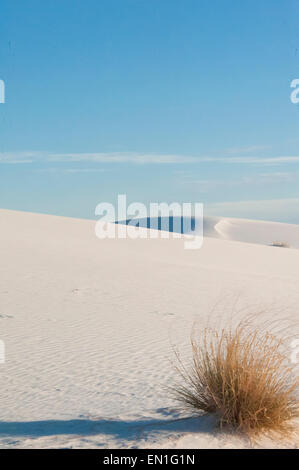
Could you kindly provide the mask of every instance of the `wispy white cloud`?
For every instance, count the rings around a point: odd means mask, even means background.
[[[241,178],[241,184],[276,184],[298,180],[299,176],[298,172],[272,172],[267,173],[263,173],[255,175],[245,176]]]
[[[35,160],[41,156],[41,152],[0,152],[0,163],[13,164],[22,164],[31,163]]]
[[[221,158],[221,161],[229,163],[243,164],[268,165],[274,165],[286,163],[299,163],[299,156],[288,156],[266,157],[255,157],[249,156],[251,157],[235,157]]]
[[[38,162],[66,162],[70,163],[83,162],[110,164],[118,163],[143,164],[188,164],[213,163],[255,165],[274,166],[288,163],[291,164],[299,163],[299,156],[276,156],[272,157],[256,156],[244,156],[240,155],[236,156],[192,156],[177,154],[165,154],[143,153],[132,152],[104,153],[60,153],[38,152],[0,152],[0,163],[13,164],[20,164]]]
[[[256,200],[219,202],[213,203],[205,204],[205,211],[206,215],[223,216],[229,217],[244,218],[260,219],[267,220],[282,221],[299,224],[299,198],[287,198],[285,199]]]
[[[45,162],[49,161],[51,153],[43,151],[17,151],[15,152],[0,152],[0,163],[11,164],[30,164],[36,162]]]
[[[99,168],[70,168],[52,167],[48,167],[46,168],[40,168],[35,170],[35,172],[40,173],[67,173],[71,174],[75,173],[101,173],[109,171],[107,169]]]
[[[18,160],[16,159],[10,159],[8,160],[0,160],[0,163],[3,163],[11,165],[26,164],[33,163],[33,160],[27,159]]]
[[[215,162],[233,164],[268,164],[297,163],[299,162],[299,156],[288,156],[266,157],[249,156],[227,157],[205,156],[189,156],[177,154],[158,154],[136,153],[123,152],[121,153],[81,153],[57,154],[49,155],[49,160],[56,161],[71,161],[75,162],[84,161],[107,163],[122,163],[145,164],[190,164]]]
[[[193,174],[189,172],[185,173],[177,173],[180,177],[179,183],[190,185],[200,193],[207,193],[217,189],[225,189],[247,185],[264,185],[279,184],[287,182],[298,181],[299,179],[299,172],[272,172],[241,176],[238,178],[208,179],[195,179]]]
[[[38,161],[43,162],[69,162],[73,163],[78,162],[105,163],[121,163],[144,164],[155,164],[196,163],[201,161],[205,161],[207,157],[197,157],[181,155],[171,154],[134,153],[133,152],[105,153],[57,153],[35,152],[0,152],[0,163],[30,163]]]
[[[201,159],[197,157],[172,154],[156,154],[122,152],[120,153],[80,153],[58,154],[49,155],[49,160],[56,161],[67,161],[78,162],[85,161],[103,163],[122,163],[145,164],[154,164],[197,163]]]

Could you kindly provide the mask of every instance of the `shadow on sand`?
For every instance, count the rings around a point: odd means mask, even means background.
[[[210,416],[195,417],[176,419],[152,419],[130,420],[88,419],[58,420],[33,421],[19,422],[0,422],[0,436],[14,437],[18,436],[29,437],[39,437],[59,435],[94,435],[99,434],[112,436],[117,439],[135,440],[141,437],[144,438],[149,435],[153,436],[157,433],[186,433],[211,432],[214,428],[214,419]]]

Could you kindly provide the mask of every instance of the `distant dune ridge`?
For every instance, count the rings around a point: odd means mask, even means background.
[[[209,237],[266,245],[282,245],[286,244],[290,247],[299,249],[299,225],[243,219],[239,219],[220,217],[205,216],[203,219],[203,231],[205,237]],[[133,223],[141,227],[150,228],[152,222],[152,227],[169,227],[170,231],[177,231],[188,234],[190,230],[184,230],[182,218],[170,216],[169,219],[164,217],[152,219],[148,218],[144,219],[129,219],[125,221],[117,221],[117,223]],[[186,227],[191,226],[191,230],[196,232],[196,225],[201,226],[193,217],[188,225],[186,223]]]
[[[299,226],[277,223],[210,217],[204,219],[204,243],[200,250],[184,250],[184,239],[98,239],[95,235],[95,221],[4,210],[0,210],[0,338],[5,344],[5,363],[1,364],[0,447],[131,447],[210,448],[251,447],[251,443],[242,437],[217,430],[212,416],[194,418],[177,411],[175,401],[165,393],[165,387],[175,383],[177,376],[170,363],[173,343],[179,348],[183,357],[188,355],[190,331],[194,322],[205,327],[212,322],[220,326],[230,322],[238,321],[248,314],[259,321],[275,325],[275,333],[287,339],[286,346],[294,359],[293,340],[299,337],[298,316],[299,294],[299,251],[293,248],[299,248]],[[253,445],[264,447],[295,447],[299,444],[295,437],[285,442],[265,439]],[[270,245],[277,242],[287,243],[292,249],[281,249]]]

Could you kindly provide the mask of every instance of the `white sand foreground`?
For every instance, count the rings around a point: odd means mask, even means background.
[[[274,321],[277,332],[290,331],[293,338],[299,337],[298,320],[299,290],[299,250],[266,246],[282,236],[293,246],[299,245],[299,227],[272,223],[270,232],[260,239],[257,235],[261,223],[215,219],[213,228],[219,238],[206,237],[201,250],[183,250],[183,240],[174,239],[100,240],[95,237],[95,222],[91,221],[12,211],[0,210],[0,340],[4,341],[6,349],[6,362],[0,365],[1,387],[0,412],[0,447],[106,447],[230,448],[252,446],[245,438],[218,431],[210,417],[194,418],[178,412],[165,387],[174,383],[176,375],[170,362],[173,343],[187,356],[190,332],[194,321],[205,327],[209,321],[225,324],[233,316],[233,321],[249,313],[255,315],[258,321]],[[286,442],[265,439],[253,445],[262,447],[297,447],[296,437]],[[220,238],[232,238],[237,232],[236,239],[262,244],[253,244]]]

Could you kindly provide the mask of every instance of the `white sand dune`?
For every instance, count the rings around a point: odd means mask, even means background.
[[[265,245],[271,245],[277,243],[283,243],[292,248],[299,248],[299,225],[286,224],[274,222],[259,221],[228,218],[221,219],[215,224],[214,229],[216,231],[220,238],[245,242],[250,243],[255,243]],[[207,232],[207,236],[214,236],[211,233],[210,235]]]
[[[262,221],[243,219],[239,219],[219,217],[205,216],[203,219],[203,232],[205,237],[220,238],[220,239],[231,240],[264,245],[272,245],[276,243],[283,243],[292,248],[299,249],[299,225],[288,224],[275,222]],[[134,224],[138,223],[140,227],[149,227],[150,223],[148,219],[138,219],[134,219]],[[175,227],[182,227],[179,217],[173,217]],[[162,223],[167,227],[169,223],[169,218],[161,217]],[[202,225],[195,220],[195,233]],[[157,218],[153,218],[153,226],[158,225]],[[186,228],[183,233],[190,233],[190,229]],[[176,231],[182,231],[180,229]]]
[[[206,236],[201,250],[183,250],[183,239],[96,239],[94,221],[0,210],[0,338],[6,345],[6,362],[1,364],[0,447],[156,447],[188,448],[249,447],[249,443],[242,438],[217,431],[211,417],[196,418],[183,415],[176,410],[176,404],[169,396],[164,386],[174,384],[176,376],[169,360],[172,356],[171,345],[175,344],[187,356],[190,330],[195,320],[204,327],[209,322],[224,324],[249,313],[255,315],[258,321],[274,321],[276,332],[290,331],[289,345],[291,354],[291,339],[299,336],[298,323],[299,283],[299,250],[267,247],[274,240],[286,241],[293,247],[299,248],[298,226],[271,223],[210,218],[205,224]],[[255,445],[265,447],[296,447],[295,438],[287,442],[263,441]]]

